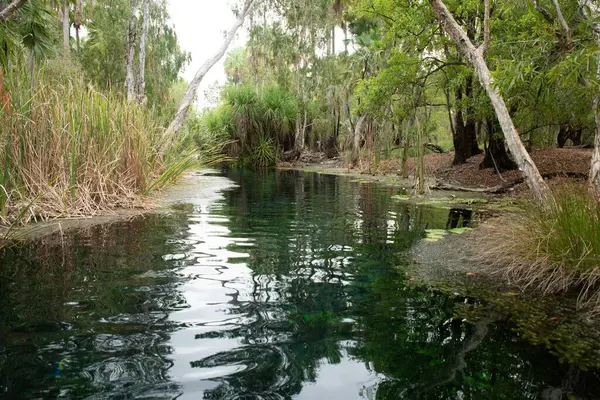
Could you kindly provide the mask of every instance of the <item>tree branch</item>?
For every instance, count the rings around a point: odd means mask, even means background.
[[[550,12],[543,7],[539,4],[539,0],[533,0],[533,4],[535,9],[550,23],[554,23],[554,19]]]
[[[567,22],[562,13],[558,0],[553,0],[554,5],[556,9],[557,15],[558,18],[565,33],[567,46],[571,46],[570,45],[572,41],[572,32]]]
[[[14,13],[25,4],[28,0],[14,0],[13,2],[8,5],[0,11],[0,23],[3,22],[7,21],[12,18]]]

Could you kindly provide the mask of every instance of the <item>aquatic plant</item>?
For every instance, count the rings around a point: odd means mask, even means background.
[[[512,281],[520,285],[525,289],[535,289],[547,293],[567,292],[573,290],[577,292],[579,307],[588,307],[595,312],[600,312],[600,207],[584,189],[573,187],[563,187],[555,191],[556,201],[547,208],[537,207],[533,204],[525,207],[525,211],[486,224],[480,245],[482,257],[498,271],[504,274]]]
[[[164,130],[147,109],[131,104],[112,92],[102,93],[86,86],[82,81],[73,76],[66,78],[50,70],[37,71],[33,91],[27,73],[12,77],[6,83],[12,95],[12,108],[0,113],[0,223],[9,223],[17,219],[23,223],[62,216],[92,215],[117,207],[131,208],[145,205],[142,196],[151,188],[157,188],[181,174],[198,156],[180,156],[174,153],[179,143],[167,143],[164,139]]]

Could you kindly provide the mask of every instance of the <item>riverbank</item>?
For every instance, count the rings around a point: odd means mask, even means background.
[[[486,189],[507,185],[507,189],[502,191],[504,195],[528,199],[528,189],[525,183],[521,182],[522,176],[519,170],[505,171],[498,175],[492,168],[480,169],[480,165],[483,160],[483,155],[478,155],[468,159],[466,163],[458,166],[451,165],[455,154],[451,152],[443,154],[427,154],[424,159],[427,183],[427,187],[432,188],[441,187],[440,182],[444,185],[468,188],[485,192]],[[278,169],[295,169],[304,171],[346,176],[368,180],[390,182],[404,188],[413,188],[416,163],[416,159],[412,158],[407,161],[407,169],[409,177],[405,178],[400,175],[401,167],[401,159],[382,160],[376,167],[361,164],[356,168],[348,168],[340,157],[329,159],[322,153],[307,153],[294,163],[280,163]],[[573,148],[554,148],[534,150],[531,155],[540,172],[548,181],[551,187],[563,185],[567,183],[584,183],[589,173],[592,149]],[[506,185],[511,182],[515,184]]]
[[[171,212],[176,205],[186,203],[194,202],[199,204],[208,203],[219,197],[221,191],[235,187],[234,183],[230,180],[217,174],[214,170],[206,169],[207,170],[190,171],[177,180],[177,182],[144,198],[143,207],[123,209],[119,208],[103,210],[99,214],[86,217],[68,218],[60,218],[45,222],[33,223],[17,227],[0,227],[0,248],[2,244],[2,238],[9,240],[27,241],[61,232],[91,228],[95,226],[117,223],[150,214],[165,213]]]

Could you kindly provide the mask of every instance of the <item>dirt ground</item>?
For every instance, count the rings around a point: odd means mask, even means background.
[[[457,166],[451,165],[455,154],[451,152],[444,154],[429,154],[425,156],[425,167],[428,178],[462,186],[477,188],[483,188],[499,185],[506,181],[513,181],[523,177],[519,170],[501,172],[500,176],[492,169],[480,169],[479,166],[483,159],[483,155],[473,156],[465,164]],[[588,174],[591,161],[592,150],[580,148],[550,148],[546,149],[535,150],[530,153],[540,172],[549,182],[551,186],[559,185],[568,182],[584,182]],[[327,159],[323,153],[305,153],[296,163],[280,163],[281,168],[296,168],[308,170],[344,170],[349,173],[382,176],[399,176],[401,168],[401,162],[397,159],[381,161],[376,169],[371,167],[365,163],[354,169],[348,169],[344,161],[340,158]],[[416,159],[409,159],[407,163],[408,174],[413,175],[415,171]],[[527,191],[526,184],[521,184],[514,188],[514,193],[523,193]]]

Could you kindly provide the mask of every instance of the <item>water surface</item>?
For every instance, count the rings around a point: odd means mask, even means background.
[[[0,397],[22,398],[337,399],[547,399],[558,388],[577,391],[566,384],[578,370],[561,364],[545,350],[520,340],[506,323],[485,318],[474,324],[452,318],[457,304],[476,300],[448,296],[408,284],[403,268],[409,261],[408,249],[424,237],[424,229],[469,224],[469,218],[444,210],[410,206],[391,200],[397,189],[330,176],[292,172],[260,174],[233,171],[228,174],[239,187],[225,191],[217,201],[189,198],[190,205],[170,215],[152,216],[41,240],[29,246],[8,249],[0,254]]]

